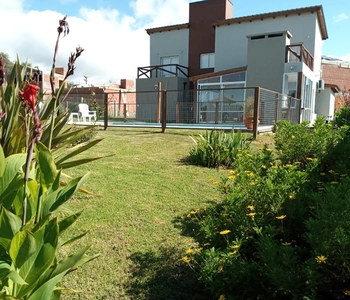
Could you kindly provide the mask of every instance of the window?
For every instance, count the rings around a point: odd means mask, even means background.
[[[288,73],[284,75],[284,79],[283,94],[294,98],[297,96],[298,84],[298,73]],[[291,105],[288,101],[288,99],[285,95],[282,99],[282,109],[290,108],[288,107]],[[294,107],[293,105],[290,107]]]
[[[209,53],[205,54],[201,54],[200,59],[200,67],[201,69],[210,68],[214,68],[215,64],[215,54],[213,53]]]
[[[162,68],[165,70],[161,71],[160,77],[175,77],[176,75],[176,67],[175,65],[179,64],[179,56],[170,56],[166,57],[162,57],[161,60],[161,65],[169,65]]]

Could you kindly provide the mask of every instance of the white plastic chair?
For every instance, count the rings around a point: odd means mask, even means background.
[[[91,123],[91,119],[94,118],[95,122],[97,118],[96,115],[96,111],[89,111],[89,106],[87,104],[83,103],[79,103],[78,108],[79,106],[79,112],[81,115],[81,119],[82,117],[83,122],[86,122],[87,117],[88,118],[90,123]]]

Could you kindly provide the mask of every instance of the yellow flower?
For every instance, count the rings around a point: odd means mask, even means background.
[[[252,217],[253,219],[256,214],[257,213],[255,213],[250,213],[248,214],[245,215]]]
[[[194,250],[196,251],[194,252],[198,253],[202,251],[204,249],[202,248],[198,248]]]
[[[282,215],[277,217],[275,218],[277,219],[282,220],[287,217],[285,216],[287,215]]]
[[[221,294],[218,300],[225,300],[225,298],[226,300],[225,295],[222,294],[222,296]]]
[[[265,150],[271,152],[272,150],[270,148],[266,148]]]
[[[225,235],[231,232],[230,230],[224,230],[220,232],[221,235]]]
[[[237,177],[235,175],[231,175],[227,177],[230,179],[233,180]]]
[[[237,249],[241,246],[239,245],[234,245],[230,247],[233,249]]]
[[[223,270],[223,266],[221,264],[218,268],[218,273],[222,272]]]
[[[261,166],[262,169],[265,169],[268,168],[264,165]]]
[[[252,211],[253,210],[255,209],[253,205],[248,205],[247,208]]]
[[[210,244],[211,243],[207,243],[203,244],[203,246],[209,246]]]
[[[289,199],[293,200],[294,198],[295,200],[295,195],[289,195]]]
[[[314,259],[318,262],[316,263],[326,263],[327,257],[326,257],[322,255],[318,256]]]
[[[287,242],[283,242],[282,245],[287,246],[291,245],[291,243]]]
[[[187,249],[185,253],[188,254],[189,254],[193,253],[193,249],[189,248],[190,249]]]
[[[236,251],[232,251],[234,252],[229,252],[230,255],[234,255],[238,252]]]
[[[214,185],[218,185],[220,183],[218,181],[214,181],[213,183]]]
[[[329,183],[333,185],[335,185],[339,183],[337,181],[333,181]]]
[[[306,160],[311,161],[314,159],[312,158],[306,158]]]
[[[295,139],[295,137],[296,136],[292,135],[292,139]]]
[[[190,258],[189,258],[186,256],[185,256],[181,258],[182,261],[186,263],[189,263],[191,261]]]

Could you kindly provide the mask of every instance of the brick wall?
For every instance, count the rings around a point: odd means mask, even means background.
[[[340,64],[323,64],[322,67],[322,76],[325,81],[326,84],[334,84],[338,85],[342,92],[346,91],[347,92],[350,88],[350,66],[346,67],[341,67]]]

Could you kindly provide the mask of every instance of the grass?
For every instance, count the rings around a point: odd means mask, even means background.
[[[88,234],[81,240],[80,246],[91,244],[91,253],[101,253],[100,257],[67,276],[63,285],[82,292],[79,294],[65,294],[62,299],[205,299],[205,291],[197,285],[196,278],[180,260],[187,248],[193,244],[192,240],[182,235],[176,224],[176,219],[195,208],[205,206],[211,201],[216,201],[217,193],[213,182],[218,180],[229,171],[221,169],[211,169],[190,165],[185,160],[193,143],[189,136],[199,134],[199,131],[181,130],[167,130],[165,134],[160,133],[160,129],[146,129],[110,128],[106,131],[98,130],[97,138],[105,139],[84,156],[97,156],[114,155],[75,169],[69,170],[68,175],[76,176],[91,172],[90,180],[84,187],[95,195],[79,193],[68,203],[68,208],[74,211],[85,210],[70,234],[75,235],[89,230]],[[62,250],[70,253],[69,246]]]

